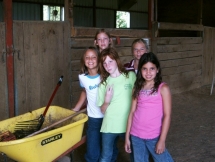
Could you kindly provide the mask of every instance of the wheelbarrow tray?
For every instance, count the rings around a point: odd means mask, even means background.
[[[60,126],[56,128],[31,137],[10,141],[4,142],[0,142],[0,152],[4,153],[10,158],[16,161],[23,162],[50,162],[60,155],[62,154],[74,145],[80,141],[82,136],[84,124],[88,119],[86,114],[83,113],[67,121]],[[2,132],[9,131],[14,132],[15,125],[19,121],[23,121],[38,118],[40,114],[44,111],[45,107],[38,109],[33,111],[19,116],[0,121],[0,133]],[[47,112],[45,120],[42,127],[46,127],[51,124],[76,112],[57,106],[50,106],[49,111]]]

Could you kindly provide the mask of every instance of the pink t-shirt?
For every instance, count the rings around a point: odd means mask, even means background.
[[[159,136],[161,132],[162,121],[163,115],[163,106],[162,97],[160,93],[160,90],[161,86],[165,83],[161,83],[159,86],[158,91],[157,93],[152,93],[154,94],[150,95],[151,90],[141,90],[138,97],[137,102],[137,107],[134,113],[130,134],[131,134],[140,138],[147,139],[151,139],[155,138]]]

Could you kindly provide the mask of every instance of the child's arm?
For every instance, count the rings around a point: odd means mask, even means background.
[[[101,112],[104,114],[110,103],[113,96],[113,86],[108,86],[106,91],[105,96],[104,102],[101,106]]]
[[[134,113],[136,109],[137,101],[137,99],[132,99],[131,109],[130,112],[127,123],[127,128],[125,138],[125,143],[124,148],[125,146],[125,150],[127,153],[131,153],[131,149],[130,136],[130,131],[133,118]]]
[[[160,92],[161,92],[163,103],[163,113],[164,113],[163,115],[162,128],[160,137],[158,142],[156,146],[156,153],[160,154],[164,152],[165,150],[165,142],[170,125],[171,119],[171,110],[172,108],[171,93],[169,88],[168,85],[164,84],[161,88]]]
[[[71,109],[74,111],[79,111],[85,102],[87,97],[86,96],[86,91],[87,90],[83,89],[80,95],[79,99],[74,108]]]

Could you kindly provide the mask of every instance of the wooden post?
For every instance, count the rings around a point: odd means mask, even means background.
[[[93,0],[93,27],[96,27],[96,0]],[[115,22],[116,22],[116,21],[115,20]]]
[[[151,41],[151,47],[152,45],[151,49],[153,53],[157,54],[157,43],[158,29],[158,22],[153,22],[152,24],[152,28],[151,33],[152,31],[151,38],[152,36]]]
[[[70,13],[69,8],[69,0],[64,0],[64,21],[69,21],[69,11]]]
[[[198,20],[200,25],[202,25],[202,20],[203,6],[203,0],[199,0],[199,20]],[[202,37],[203,37],[203,32],[199,32],[198,35]]]
[[[154,0],[149,0],[148,3],[148,29],[151,30],[152,30],[152,23],[154,20]]]
[[[73,0],[64,0],[64,7],[65,11],[64,12],[64,16],[65,20],[63,21],[70,22],[70,26],[73,27],[73,7],[74,3],[73,5]]]
[[[14,106],[15,105],[14,98],[14,65],[13,48],[13,29],[12,12],[12,0],[3,0],[4,20],[6,28],[5,30],[6,34],[6,61],[7,71],[8,97],[9,115],[9,117],[14,117],[15,113]]]
[[[203,4],[202,0],[199,0],[199,24],[202,25],[202,16]]]

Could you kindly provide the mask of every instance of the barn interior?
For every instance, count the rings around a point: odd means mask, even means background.
[[[172,94],[177,94],[187,92],[204,86],[211,85],[214,77],[215,61],[214,53],[215,51],[215,14],[213,14],[215,3],[213,0],[184,0],[180,1],[162,0],[85,0],[0,0],[0,50],[2,51],[1,58],[0,71],[1,75],[0,80],[0,98],[0,121],[46,106],[49,98],[55,87],[59,77],[63,75],[64,79],[52,103],[68,109],[72,108],[78,100],[81,90],[79,85],[78,76],[80,69],[80,59],[85,49],[90,46],[94,46],[94,38],[96,31],[102,28],[110,33],[114,43],[114,46],[117,50],[123,63],[129,62],[133,57],[131,51],[131,45],[134,39],[141,38],[147,41],[151,51],[157,55],[161,64],[163,77],[163,81],[167,82],[171,89]],[[127,15],[126,19],[121,15]]]

